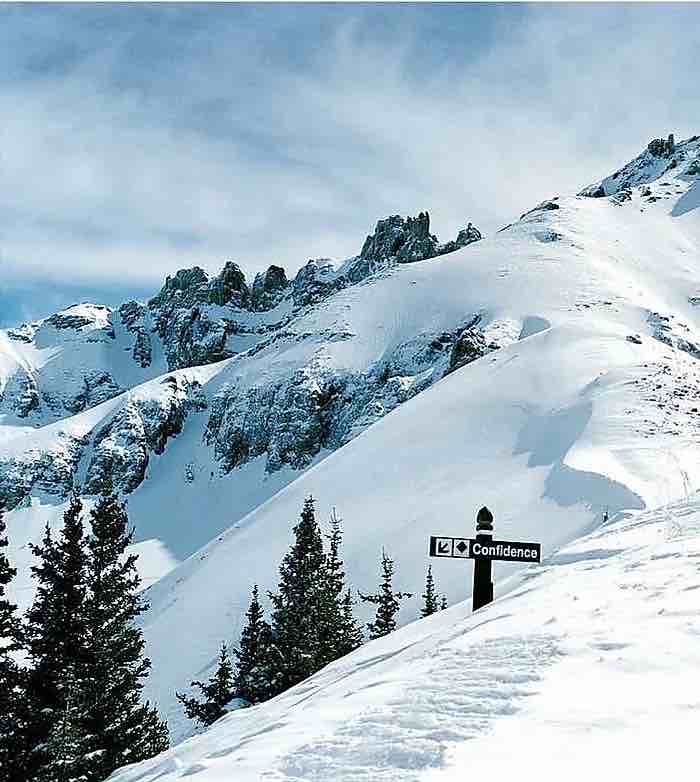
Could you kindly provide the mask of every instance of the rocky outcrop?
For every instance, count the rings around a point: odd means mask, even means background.
[[[630,199],[634,188],[643,188],[641,195],[652,201],[659,200],[659,194],[652,194],[649,185],[654,183],[670,171],[677,169],[680,174],[693,176],[693,171],[699,170],[697,162],[700,158],[700,137],[695,136],[683,141],[675,142],[674,135],[670,134],[667,139],[660,138],[652,139],[642,153],[610,176],[583,189],[578,195],[589,197],[598,197],[614,196],[618,204]]]
[[[287,285],[284,271],[278,267],[271,267],[258,282],[253,292],[249,289],[242,271],[234,262],[228,261],[220,274],[212,279],[199,267],[181,270],[173,277],[168,277],[162,289],[147,305],[157,333],[161,339],[166,360],[170,370],[213,363],[235,355],[235,351],[229,344],[229,339],[233,334],[250,333],[251,324],[247,313],[270,309],[284,297]]]
[[[389,356],[365,373],[343,373],[329,369],[323,361],[312,361],[283,380],[240,390],[236,385],[227,385],[212,401],[204,439],[212,447],[224,473],[255,458],[265,456],[266,471],[273,472],[284,466],[300,469],[308,466],[321,451],[337,449],[383,416],[445,375],[497,347],[486,342],[478,328],[478,318],[472,318],[467,324],[454,331],[420,335],[397,346]]]
[[[73,414],[89,409],[116,396],[124,390],[119,385],[108,371],[92,370],[86,372],[82,377],[82,389],[73,396],[62,399],[63,407]],[[51,407],[51,400],[45,398]]]
[[[428,212],[422,212],[416,217],[403,218],[397,214],[378,221],[374,233],[366,238],[359,256],[362,259],[368,261],[371,267],[378,269],[391,263],[407,263],[433,257],[438,246],[438,238],[430,233],[430,220]]]
[[[122,304],[118,311],[122,323],[126,329],[136,337],[132,349],[132,357],[135,363],[144,368],[150,367],[152,360],[153,347],[150,333],[145,324],[147,309],[144,304],[134,301],[130,301]]]
[[[74,479],[86,440],[72,437],[60,431],[48,449],[41,451],[31,450],[19,456],[0,460],[0,505],[10,509],[17,505],[32,491],[60,497],[66,497],[73,489]]]
[[[288,284],[285,270],[279,266],[271,265],[267,270],[256,275],[252,286],[251,297],[251,306],[254,311],[264,311],[272,309],[277,306],[284,297]]]
[[[654,139],[650,141],[647,147],[649,153],[654,156],[668,158],[674,153],[675,147],[674,134],[669,134],[667,140],[660,138]]]
[[[206,409],[207,403],[198,383],[189,381],[181,377],[167,376],[160,384],[159,393],[153,397],[131,398],[95,432],[83,488],[88,493],[99,493],[110,485],[126,493],[134,491],[144,479],[151,453],[162,454],[165,448],[167,441],[181,432],[187,416],[192,412]]]
[[[41,403],[38,387],[34,377],[25,367],[18,367],[14,374],[7,383],[0,396],[0,412],[13,414],[22,419],[29,417],[33,413],[39,411]]]
[[[299,308],[311,306],[323,300],[342,288],[347,284],[345,279],[336,275],[332,262],[328,259],[311,259],[300,269],[292,283],[292,298],[294,307]]]
[[[424,260],[452,252],[480,240],[482,236],[479,230],[471,223],[459,231],[456,239],[441,244],[435,235],[430,233],[430,218],[427,211],[421,213],[416,217],[403,218],[397,214],[378,221],[374,233],[367,237],[359,255],[348,263],[342,274],[347,284],[356,284],[372,274],[395,265]]]
[[[243,309],[248,306],[250,299],[250,293],[243,273],[237,264],[232,261],[227,261],[221,273],[209,283],[209,290],[208,303],[220,306],[228,305]]]
[[[460,230],[455,240],[451,240],[439,247],[438,255],[446,254],[458,250],[482,239],[482,234],[470,221],[466,227]]]

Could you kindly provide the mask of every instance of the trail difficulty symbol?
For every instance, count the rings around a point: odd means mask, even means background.
[[[499,541],[492,538],[493,526],[493,514],[484,506],[477,514],[476,539],[441,536],[430,536],[430,555],[437,557],[474,559],[473,611],[493,601],[493,584],[491,578],[491,561],[541,562],[541,547],[539,543],[527,542]]]

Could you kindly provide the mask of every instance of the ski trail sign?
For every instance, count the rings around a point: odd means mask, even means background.
[[[448,536],[431,536],[429,554],[434,557],[465,559],[475,559],[473,590],[473,611],[493,601],[493,584],[491,578],[491,561],[500,561],[536,563],[541,562],[541,544],[533,542],[501,541],[492,539],[493,523],[493,514],[484,506],[477,515],[477,538],[460,538]]]
[[[457,538],[442,536],[430,536],[430,556],[438,557],[455,558],[483,559],[532,563],[541,561],[541,547],[540,543],[491,540],[487,542],[476,539]]]

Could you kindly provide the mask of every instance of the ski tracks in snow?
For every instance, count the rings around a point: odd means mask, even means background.
[[[351,782],[386,782],[418,780],[425,769],[440,767],[450,746],[476,737],[488,730],[495,719],[515,713],[521,700],[535,693],[543,667],[555,661],[559,656],[555,638],[547,635],[490,639],[478,644],[464,644],[465,636],[440,647],[427,661],[412,665],[415,672],[414,684],[408,686],[400,696],[385,700],[354,717],[328,737],[302,746],[282,761],[280,772],[271,774],[269,778],[286,782]],[[368,687],[382,686],[380,681]]]

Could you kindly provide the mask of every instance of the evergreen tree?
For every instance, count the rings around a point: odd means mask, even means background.
[[[82,732],[81,713],[75,693],[75,680],[71,674],[67,674],[65,681],[61,683],[60,689],[65,691],[63,708],[58,713],[50,730],[46,745],[46,762],[38,771],[35,778],[36,782],[86,782],[91,778],[87,773],[89,759],[85,758],[86,740]]]
[[[27,650],[30,664],[26,677],[28,714],[27,738],[31,751],[28,756],[26,769],[27,779],[35,779],[52,760],[49,754],[52,745],[50,739],[55,733],[57,723],[67,711],[66,694],[66,683],[68,676],[84,672],[87,659],[86,589],[85,584],[87,557],[85,536],[82,518],[82,503],[74,496],[63,516],[63,527],[56,541],[47,525],[41,546],[30,546],[39,563],[31,568],[37,583],[35,599],[27,614],[26,629]]]
[[[392,583],[394,570],[394,562],[382,548],[382,579],[378,593],[364,595],[359,591],[360,598],[365,602],[369,602],[377,606],[375,620],[367,624],[370,640],[385,636],[396,629],[396,623],[395,618],[400,608],[400,600],[412,597],[412,593],[402,592],[394,592]]]
[[[203,701],[177,692],[176,697],[183,705],[188,718],[195,720],[205,727],[210,725],[225,714],[225,706],[235,697],[234,678],[233,666],[225,644],[222,644],[216,670],[207,683],[196,681],[191,682],[191,686],[198,688],[204,697]]]
[[[141,600],[138,592],[140,581],[135,565],[138,555],[127,555],[126,550],[132,541],[133,531],[128,530],[128,518],[125,507],[113,493],[100,497],[91,513],[92,533],[88,540],[87,579],[90,589],[85,606],[88,625],[88,677],[83,684],[83,730],[89,738],[90,766],[90,781],[101,782],[115,769],[123,765],[146,759],[168,747],[167,730],[154,708],[140,702],[144,681],[150,668],[150,661],[144,655],[144,641],[141,631],[133,621],[148,608]]]
[[[440,604],[440,611],[445,610],[448,606],[446,595],[442,595],[441,601]]]
[[[320,631],[325,600],[324,588],[326,572],[322,538],[315,516],[313,497],[309,497],[305,501],[300,520],[294,528],[295,540],[280,566],[280,580],[277,593],[270,593],[273,609],[271,618],[273,647],[270,654],[278,656],[271,658],[268,676],[272,693],[276,694],[307,678],[318,669],[318,662],[322,655],[322,646],[320,642]]]
[[[343,600],[343,611],[342,615],[343,627],[342,643],[339,649],[339,656],[343,656],[358,648],[362,645],[364,640],[362,630],[354,615],[354,608],[355,602],[353,599],[351,590],[348,588],[345,593]]]
[[[246,616],[246,624],[240,637],[240,649],[233,651],[237,658],[237,668],[234,682],[236,695],[251,704],[259,703],[270,697],[272,691],[268,679],[270,672],[272,647],[271,628],[264,618],[264,612],[259,600],[258,586],[254,585],[251,595],[251,601]]]
[[[323,584],[322,605],[319,629],[319,655],[316,662],[317,669],[352,651],[362,643],[361,631],[352,613],[353,602],[350,592],[346,588],[346,579],[340,551],[342,540],[341,521],[333,508],[330,518],[331,533],[327,537],[330,549],[325,557],[325,579]]]
[[[429,565],[427,570],[425,592],[422,596],[424,603],[421,612],[421,617],[426,617],[435,613],[439,610],[438,599],[435,590],[434,580],[432,574],[432,567]]]
[[[2,508],[0,506],[0,782],[7,782],[22,778],[24,764],[28,747],[26,743],[26,700],[24,671],[17,664],[13,655],[22,648],[22,639],[21,628],[15,605],[6,598],[6,589],[16,574],[16,569],[12,567],[3,549],[8,546],[8,542]]]

